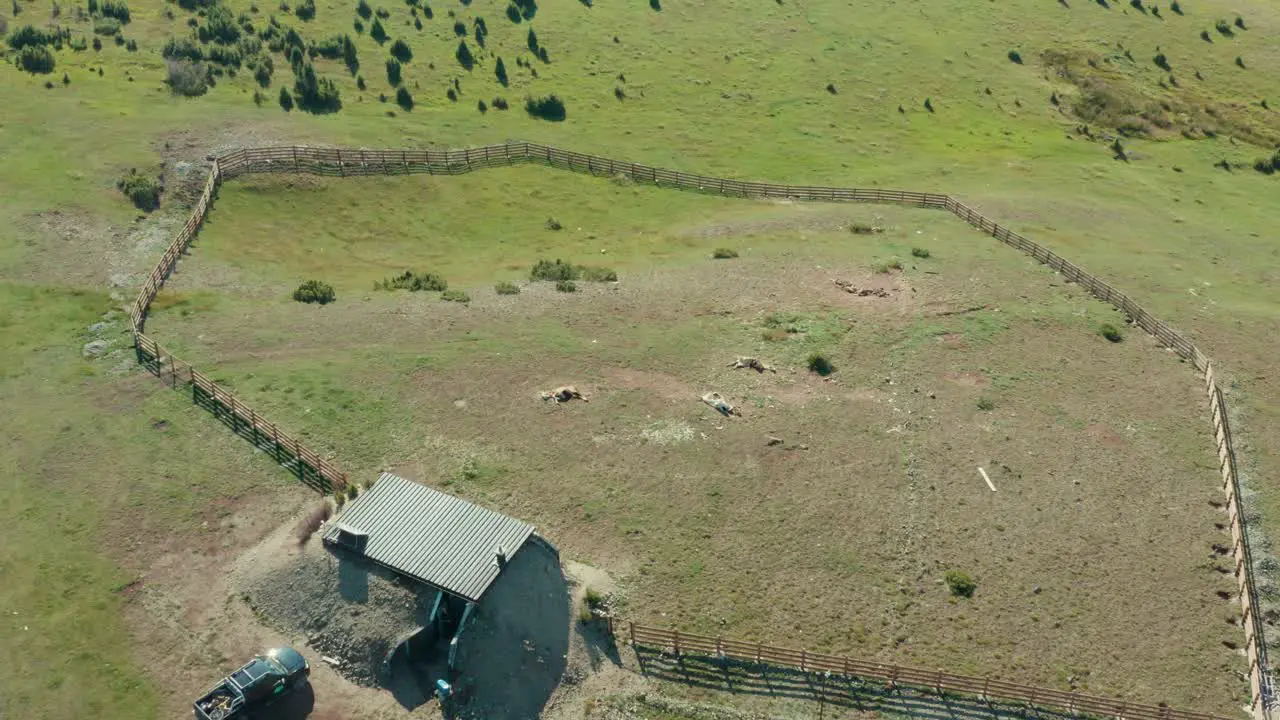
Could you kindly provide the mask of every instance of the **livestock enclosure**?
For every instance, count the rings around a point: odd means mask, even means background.
[[[307,448],[233,394],[181,360],[144,332],[149,307],[194,239],[222,182],[248,173],[301,173],[343,177],[424,173],[450,175],[492,167],[531,163],[669,188],[742,198],[777,198],[802,201],[883,203],[946,210],[966,223],[1037,260],[1120,311],[1130,321],[1196,367],[1202,379],[1209,404],[1232,541],[1233,571],[1241,607],[1253,711],[1269,718],[1272,695],[1266,648],[1262,633],[1245,516],[1240,507],[1240,488],[1225,401],[1210,360],[1194,345],[1127,296],[1049,250],[992,221],[948,195],[890,190],[774,185],[687,174],[527,143],[508,144],[448,151],[353,150],[294,147],[237,150],[214,158],[205,186],[188,221],[145,282],[129,313],[139,361],[172,386],[190,388],[196,401],[216,412],[228,425],[260,447],[266,447],[302,479],[322,490],[347,484],[347,476],[336,463]],[[1066,709],[1149,717],[1133,706],[1075,705],[1077,698]],[[1031,702],[1036,701],[996,683],[989,694]],[[635,641],[666,642],[667,636],[641,630]],[[1037,698],[1063,706],[1055,691],[1042,690]],[[692,647],[706,652],[706,639],[687,635]],[[808,655],[800,656],[801,669],[807,668]],[[958,690],[976,692],[970,684]]]

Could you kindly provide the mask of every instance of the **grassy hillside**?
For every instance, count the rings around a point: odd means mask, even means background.
[[[289,481],[194,411],[123,366],[120,318],[108,319],[108,358],[84,358],[85,328],[128,297],[183,215],[183,188],[208,152],[237,145],[304,142],[372,146],[455,146],[522,138],[687,170],[758,179],[947,191],[1106,278],[1191,335],[1230,377],[1243,460],[1269,527],[1280,529],[1280,493],[1262,481],[1280,472],[1280,390],[1268,341],[1280,332],[1276,299],[1280,178],[1251,168],[1272,153],[1280,128],[1280,9],[1262,1],[1193,0],[1143,13],[1124,2],[1048,1],[794,2],[550,3],[515,24],[498,1],[427,4],[384,3],[386,44],[355,30],[356,2],[317,2],[311,21],[271,3],[227,2],[231,18],[246,13],[256,32],[269,27],[271,15],[310,44],[350,34],[365,91],[339,58],[309,60],[340,94],[341,110],[318,114],[280,109],[280,88],[297,91],[289,58],[262,43],[275,68],[268,87],[260,88],[246,62],[198,97],[177,96],[167,83],[166,43],[210,22],[179,5],[134,1],[119,34],[136,44],[115,45],[102,18],[80,4],[17,0],[0,6],[8,38],[24,25],[68,30],[48,75],[20,71],[21,51],[6,45],[0,76],[0,221],[9,231],[0,239],[3,399],[0,508],[6,518],[0,561],[5,577],[0,609],[20,613],[0,625],[0,655],[14,671],[0,679],[0,709],[33,717],[145,717],[161,689],[131,666],[117,588],[158,551],[114,541],[141,516],[156,537],[186,532],[212,504],[261,483]],[[166,182],[159,211],[142,214],[116,189],[116,182],[130,167]],[[413,52],[400,72],[414,109],[398,107],[385,65],[396,38]],[[498,234],[501,227],[485,224],[494,195],[482,193],[448,221]],[[564,99],[565,121],[536,120],[524,111],[525,97],[552,94]],[[509,201],[538,206],[535,217],[574,210],[542,210],[541,180],[532,175]],[[378,232],[395,232],[392,206],[350,209]],[[456,59],[461,21],[475,65],[466,71]],[[550,62],[535,58],[528,45],[531,27]],[[397,208],[408,216],[433,212],[426,201]],[[672,212],[695,212],[696,200],[674,199]],[[482,49],[474,38],[477,17],[489,31]],[[507,88],[495,76],[498,56],[507,68]],[[505,97],[511,109],[492,110],[494,97]],[[274,241],[267,225],[247,229]],[[1128,160],[1114,160],[1116,136]],[[218,45],[194,41],[202,56]],[[602,200],[582,200],[583,215]]]

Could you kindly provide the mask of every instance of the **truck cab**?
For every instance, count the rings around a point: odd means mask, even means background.
[[[309,665],[300,653],[290,648],[278,648],[256,657],[232,673],[210,691],[194,703],[194,715],[200,720],[238,720],[251,717],[254,712],[270,705],[295,688],[306,683],[310,670]]]

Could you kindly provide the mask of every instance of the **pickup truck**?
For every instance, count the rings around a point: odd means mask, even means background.
[[[254,658],[227,677],[223,681],[194,703],[194,716],[200,720],[239,720],[248,718],[308,681],[310,670],[309,664],[298,651],[287,647],[274,649]]]

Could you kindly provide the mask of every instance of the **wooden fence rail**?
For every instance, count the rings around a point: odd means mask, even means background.
[[[888,189],[782,185],[703,176],[569,151],[535,143],[515,142],[453,150],[360,149],[289,146],[239,149],[213,158],[204,189],[189,219],[145,281],[130,311],[139,361],[175,387],[185,382],[217,408],[227,408],[235,430],[245,426],[255,442],[269,430],[273,448],[284,448],[283,461],[305,468],[321,485],[345,486],[347,475],[258,415],[229,393],[168,353],[143,333],[147,309],[198,231],[222,180],[250,173],[302,173],[341,177],[408,174],[460,174],[486,168],[532,163],[593,175],[626,177],[633,181],[672,188],[741,198],[782,198],[807,201],[888,203],[947,210],[963,221],[1043,263],[1124,313],[1134,323],[1202,371],[1211,412],[1236,562],[1235,573],[1244,620],[1253,712],[1270,720],[1274,694],[1253,572],[1254,566],[1241,499],[1242,495],[1225,400],[1210,360],[1188,340],[1123,293],[1046,248],[989,219],[949,195]]]
[[[892,687],[901,685],[939,692],[961,693],[985,700],[1013,701],[1033,706],[1051,707],[1075,713],[1132,720],[1223,720],[1220,716],[1172,709],[1166,705],[1150,706],[1116,699],[1008,682],[996,679],[967,676],[808,651],[782,648],[755,643],[649,627],[628,623],[627,635],[633,645],[653,647],[677,657],[690,654],[797,669],[803,672],[828,673],[835,676],[880,682]]]

